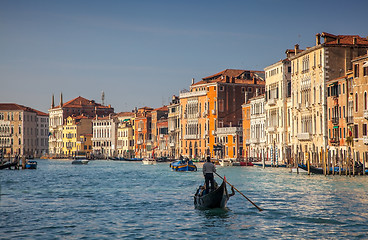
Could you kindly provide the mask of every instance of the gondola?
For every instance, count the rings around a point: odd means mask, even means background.
[[[8,168],[10,169],[12,167],[16,167],[18,164],[18,162],[7,162],[0,164],[0,169],[4,169]]]
[[[223,208],[227,207],[226,206],[227,202],[231,196],[235,194],[233,188],[232,190],[232,194],[228,194],[225,181],[223,181],[221,185],[216,189],[214,191],[207,193],[209,194],[204,194],[204,190],[203,192],[200,186],[197,190],[194,196],[194,202],[195,208],[202,209]]]
[[[329,170],[330,171],[326,174],[333,174],[331,173],[339,174],[341,169],[341,174],[346,174],[347,170],[343,168],[340,169],[339,167],[330,167]],[[323,168],[319,168],[312,166],[310,166],[310,173],[317,174],[324,174]],[[357,162],[355,164],[355,173],[353,174],[357,174],[362,173],[363,167],[361,163]],[[302,164],[298,164],[299,168],[304,169],[302,170],[308,171],[308,167],[306,165]],[[367,174],[368,172],[367,170],[365,170],[365,174]]]

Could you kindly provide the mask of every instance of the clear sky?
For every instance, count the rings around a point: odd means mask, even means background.
[[[253,1],[215,0],[175,1],[145,0],[103,0],[44,1],[32,0],[0,0],[0,102],[13,102],[47,112],[51,104],[51,96],[55,93],[55,103],[59,104],[60,91],[65,102],[79,96],[101,102],[101,92],[105,91],[105,104],[111,104],[116,112],[129,111],[136,107],[148,106],[155,108],[167,104],[172,95],[178,95],[181,89],[188,89],[193,77],[195,81],[228,68],[254,70],[261,70],[285,57],[285,50],[292,48],[297,43],[303,48],[313,46],[315,42],[315,34],[325,32],[337,35],[359,35],[364,37],[368,36],[368,0],[334,1],[257,0]]]

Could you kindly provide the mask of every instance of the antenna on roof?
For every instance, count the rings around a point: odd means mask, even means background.
[[[104,104],[105,96],[104,92],[103,90],[101,95],[102,105],[106,105]]]

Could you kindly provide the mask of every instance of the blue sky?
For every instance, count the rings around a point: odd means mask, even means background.
[[[178,95],[180,90],[189,88],[192,78],[198,81],[202,78],[229,68],[240,69],[261,70],[285,57],[285,50],[292,47],[297,43],[303,48],[315,45],[315,33],[328,32],[334,34],[360,35],[364,37],[368,36],[367,13],[368,1],[360,0],[352,2],[344,1],[291,1],[287,0],[227,1],[174,1],[145,1],[141,0],[131,1],[86,1],[76,0],[72,1],[0,0],[0,102],[12,102],[28,106],[46,112],[50,107],[52,94],[55,94],[55,103],[59,103],[60,92],[63,93],[64,102],[80,96],[101,102],[101,92],[105,91],[105,104],[111,104],[116,112],[129,111],[136,107],[148,106],[155,108],[167,104],[172,95]]]

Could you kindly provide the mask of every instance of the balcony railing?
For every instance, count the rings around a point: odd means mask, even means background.
[[[275,98],[271,98],[270,100],[269,98],[267,102],[269,106],[275,105],[276,103],[276,99]]]
[[[332,120],[332,124],[337,125],[339,124],[339,118],[337,117],[332,117],[331,122]]]
[[[365,119],[368,119],[368,110],[364,110],[363,115]]]
[[[346,120],[347,124],[353,124],[354,122],[353,116],[349,116],[345,118],[347,119]]]
[[[138,132],[141,132],[142,130],[142,128],[138,128]]]
[[[137,140],[137,144],[139,145],[143,144],[143,140]]]
[[[363,136],[363,143],[367,145],[368,145],[368,136]]]
[[[276,128],[274,126],[270,126],[267,128],[268,132],[275,132]]]
[[[330,139],[330,144],[333,146],[339,146],[340,144],[340,140],[338,139]]]
[[[197,134],[193,134],[191,135],[186,135],[185,134],[184,139],[198,139],[198,135]]]
[[[249,143],[253,143],[254,144],[255,143],[259,143],[260,142],[259,138],[251,138],[250,140],[249,138]]]
[[[308,132],[304,132],[306,133],[298,133],[297,136],[298,140],[302,141],[305,140],[311,140],[311,134]]]
[[[171,146],[169,147],[175,147],[175,143],[173,142],[172,141],[169,145]]]

